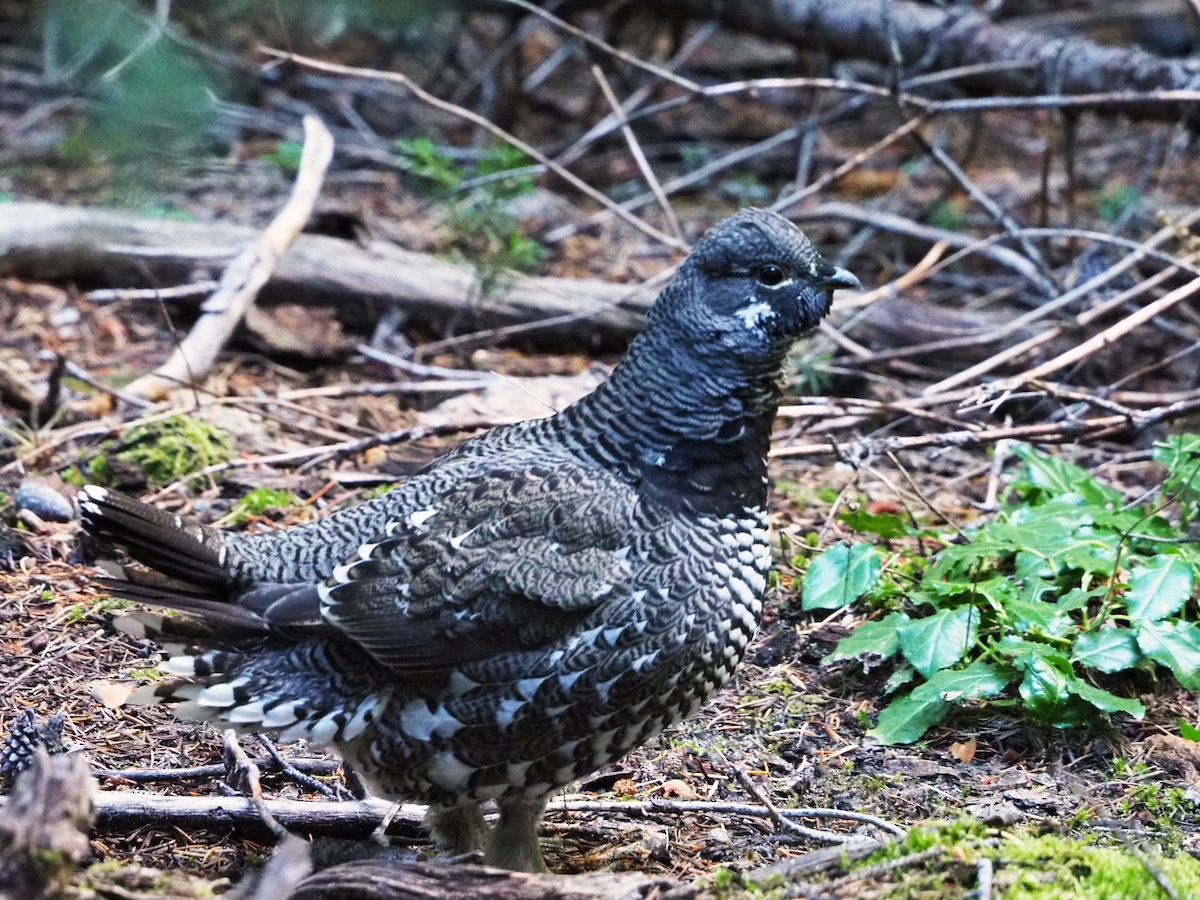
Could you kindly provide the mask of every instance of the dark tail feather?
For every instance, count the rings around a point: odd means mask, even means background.
[[[220,532],[158,509],[128,496],[94,485],[87,485],[82,489],[79,500],[82,521],[88,532],[97,537],[110,540],[124,547],[135,560],[155,570],[180,581],[202,592],[224,593],[232,583],[226,564],[227,552]]]
[[[228,641],[240,638],[258,638],[268,635],[269,629],[264,619],[253,611],[232,603],[216,600],[206,595],[173,588],[163,588],[118,578],[101,578],[96,580],[97,586],[117,597],[176,611],[182,615],[161,615],[137,611],[124,617],[132,621],[115,620],[118,629],[128,633],[163,641],[212,641],[218,639]]]

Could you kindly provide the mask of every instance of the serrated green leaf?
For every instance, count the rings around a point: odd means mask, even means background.
[[[1119,503],[1121,498],[1118,492],[1098,482],[1087,471],[1072,463],[1048,455],[1027,444],[1017,444],[1012,447],[1013,453],[1025,463],[1026,477],[1031,484],[1052,496],[1060,497],[1066,494],[1075,493],[1089,503],[1100,506]]]
[[[1194,623],[1180,622],[1144,621],[1135,626],[1136,641],[1145,656],[1169,668],[1183,687],[1189,690],[1200,690],[1200,629]]]
[[[1071,662],[1085,668],[1090,668],[1105,673],[1112,673],[1134,667],[1143,658],[1132,631],[1124,628],[1110,627],[1079,635],[1074,642],[1071,657]]]
[[[871,662],[886,660],[895,654],[899,646],[898,628],[903,623],[908,621],[908,616],[900,612],[893,612],[880,620],[866,622],[856,628],[853,633],[839,641],[834,650],[821,660],[822,665],[837,661],[867,657],[876,657]]]
[[[955,701],[993,697],[1004,690],[1012,679],[1012,674],[981,661],[976,661],[962,670],[943,670],[908,694],[898,698],[880,713],[876,727],[868,734],[887,744],[911,743],[917,740],[931,727],[941,721]]]
[[[1124,602],[1132,619],[1138,622],[1157,621],[1178,611],[1190,596],[1193,589],[1193,568],[1175,555],[1160,555],[1153,558],[1147,563],[1131,569],[1129,580],[1129,587],[1124,596]]]
[[[1005,608],[1019,631],[1026,632],[1033,630],[1056,636],[1063,633],[1070,625],[1070,619],[1062,615],[1056,604],[1040,600],[1030,600],[1014,597],[1005,604]]]
[[[1191,725],[1180,718],[1179,723],[1180,734],[1184,739],[1195,742],[1200,742],[1200,728]]]
[[[898,626],[899,645],[902,653],[922,675],[930,679],[940,670],[945,669],[959,661],[974,644],[977,638],[979,615],[977,610],[969,605],[962,605],[957,607],[941,610],[928,617],[908,621]]]
[[[967,699],[981,699],[994,696],[1004,690],[1014,677],[1014,673],[977,659],[965,668],[943,670],[913,691],[919,698],[934,694],[945,700],[954,702]]]
[[[1028,709],[1039,718],[1047,719],[1054,718],[1056,712],[1069,698],[1073,692],[1066,676],[1043,656],[1037,653],[1026,653],[1014,661],[1025,673],[1019,686],[1018,691]]]
[[[876,726],[868,731],[868,735],[886,744],[908,744],[919,740],[927,730],[942,720],[950,708],[950,704],[936,696],[916,699],[911,692],[894,700],[880,712]]]
[[[828,549],[810,565],[805,575],[801,599],[801,608],[805,610],[820,609],[836,609],[852,603],[873,587],[878,581],[882,566],[879,554],[870,544],[858,543],[852,545],[838,544]]]
[[[1122,697],[1097,687],[1075,676],[1068,676],[1068,683],[1071,691],[1100,711],[1107,713],[1120,712],[1130,715],[1137,719],[1143,718],[1145,711],[1145,706],[1135,699]]]

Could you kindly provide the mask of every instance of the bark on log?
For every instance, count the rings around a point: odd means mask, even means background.
[[[638,329],[654,294],[642,288],[593,280],[526,276],[514,273],[492,296],[474,297],[475,270],[378,241],[365,246],[326,236],[304,234],[298,237],[259,296],[262,304],[277,302],[336,305],[341,322],[358,331],[368,331],[382,311],[397,303],[415,322],[437,328],[454,319],[463,331],[553,320],[554,339],[560,344],[564,336],[590,345],[628,340]],[[158,286],[197,280],[199,269],[220,270],[237,251],[255,239],[257,231],[236,225],[151,219],[120,211],[25,202],[0,205],[0,277],[144,286],[148,272]]]
[[[96,795],[96,829],[101,832],[128,830],[159,822],[183,829],[234,830],[240,833],[272,837],[253,801],[245,797],[205,797],[167,796],[135,791],[124,792],[102,791]],[[284,827],[298,834],[359,839],[369,837],[392,808],[392,804],[381,800],[314,802],[302,800],[264,799],[261,804]],[[409,839],[418,839],[426,807],[404,804],[392,819],[388,832]]]
[[[697,888],[664,878],[655,878],[634,874],[605,873],[569,876],[516,873],[483,866],[364,860],[334,866],[309,876],[298,885],[291,900],[458,900],[465,897],[488,897],[492,900],[635,900],[651,896],[676,900],[689,900],[702,894]]]
[[[1011,64],[955,82],[973,93],[1027,96],[1042,94],[1083,95],[1113,93],[1194,90],[1200,87],[1200,61],[1193,59],[1169,60],[1142,50],[1107,46],[1082,38],[1066,40],[1012,26],[993,24],[987,17],[964,5],[947,8],[901,0],[782,0],[670,0],[675,9],[695,18],[715,19],[731,27],[842,56],[866,58],[885,64],[893,61],[890,46],[893,39],[905,66],[920,63],[922,72],[985,64]],[[1172,120],[1197,107],[1193,101],[1174,104],[1129,103],[1106,105],[1102,109],[1134,117]]]
[[[95,792],[85,759],[75,754],[47,755],[45,749],[39,747],[32,766],[16,776],[11,795],[0,810],[0,900],[30,900],[45,896],[59,896],[59,891],[70,879],[75,866],[90,853],[88,831],[92,817],[92,799]]]

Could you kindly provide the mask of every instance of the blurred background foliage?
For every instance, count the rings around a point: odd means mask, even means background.
[[[228,149],[218,122],[222,102],[250,103],[269,81],[258,76],[262,58],[253,52],[261,44],[303,53],[369,37],[368,43],[393,50],[419,45],[439,12],[452,12],[453,4],[419,0],[336,0],[329,2],[234,0],[178,0],[172,3],[137,0],[47,0],[26,18],[27,33],[17,42],[41,54],[45,75],[84,97],[69,135],[58,147],[63,163],[85,165],[101,160],[111,165],[115,176],[128,182],[151,181],[187,166],[189,161]]]

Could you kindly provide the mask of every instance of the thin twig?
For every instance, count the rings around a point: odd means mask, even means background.
[[[621,129],[631,153],[650,189],[667,219],[671,231],[681,244],[685,243],[679,222],[656,175],[653,171],[629,123],[622,123]],[[608,80],[598,65],[593,65],[591,71],[606,99],[617,115],[621,115],[621,106]]]
[[[675,248],[686,249],[686,245],[633,215],[564,167],[556,163],[539,150],[479,114],[430,94],[404,74],[336,64],[268,47],[261,47],[260,52],[279,60],[314,70],[401,86],[428,105],[466,120],[481,128],[535,160],[589,198],[610,210],[620,219],[655,240]]]

